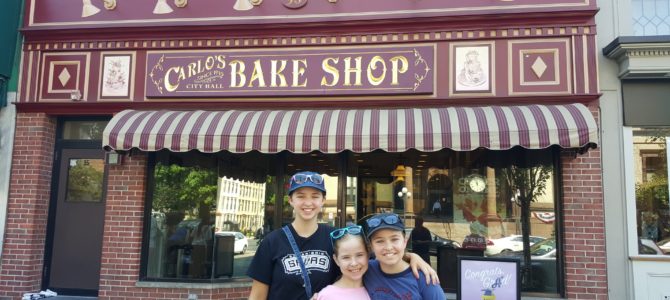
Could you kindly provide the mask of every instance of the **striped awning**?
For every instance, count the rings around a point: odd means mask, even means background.
[[[209,153],[225,150],[236,153],[243,153],[255,150],[264,153],[274,153],[286,150],[295,153],[308,153],[314,151],[326,153],[336,153],[346,150],[361,153],[379,149],[391,152],[403,152],[409,149],[424,151],[434,151],[447,148],[459,151],[467,151],[479,148],[502,150],[518,146],[531,149],[540,149],[555,145],[566,148],[582,148],[597,145],[597,125],[591,112],[582,104],[544,105],[385,109],[316,110],[206,111],[150,111],[126,110],[115,115],[104,130],[103,145],[107,150],[128,150],[135,148],[146,151],[168,150],[178,152],[194,150]]]

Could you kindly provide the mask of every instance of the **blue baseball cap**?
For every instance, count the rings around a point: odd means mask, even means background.
[[[323,176],[317,173],[309,171],[303,171],[295,174],[290,178],[290,182],[288,193],[290,195],[296,190],[303,187],[310,187],[319,190],[325,194],[326,192]]]
[[[382,229],[389,229],[404,232],[405,228],[404,224],[400,216],[394,213],[379,213],[372,216],[364,221],[364,226],[367,238],[370,239],[374,233]]]

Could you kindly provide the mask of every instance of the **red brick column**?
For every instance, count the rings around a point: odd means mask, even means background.
[[[142,296],[134,296],[132,292],[126,292],[128,287],[133,287],[139,278],[140,260],[142,237],[142,228],[145,194],[145,182],[147,162],[145,154],[124,157],[121,165],[110,166],[108,172],[106,207],[101,266],[100,288],[99,295],[100,299],[140,299]]]
[[[565,259],[566,299],[607,299],[607,279],[604,218],[604,205],[602,185],[601,153],[599,149],[592,149],[583,155],[579,155],[575,158],[567,157],[562,157],[563,171],[563,186],[564,198],[563,206],[564,214],[565,250],[564,255]]]
[[[22,293],[39,291],[41,286],[47,219],[51,185],[55,137],[56,121],[42,113],[19,113],[17,117],[7,211],[7,219],[2,258],[2,265],[0,265],[0,297],[9,297],[20,300]]]
[[[187,299],[189,293],[197,294],[199,300],[208,299],[246,299],[249,291],[248,287],[219,288],[206,285],[168,284],[166,288],[146,287],[137,287],[140,271],[144,208],[145,203],[147,160],[145,154],[136,154],[124,157],[122,165],[110,166],[108,180],[107,191],[105,225],[103,243],[99,299],[126,299],[141,300],[170,299],[180,300]]]

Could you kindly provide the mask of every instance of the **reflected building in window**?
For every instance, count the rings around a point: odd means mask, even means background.
[[[217,231],[239,231],[247,233],[255,233],[259,228],[263,228],[265,192],[266,190],[266,183],[257,183],[235,179],[227,177],[222,177],[219,179],[220,191],[218,197],[216,225]]]

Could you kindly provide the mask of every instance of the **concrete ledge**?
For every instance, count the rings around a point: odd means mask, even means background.
[[[233,288],[238,288],[251,287],[252,283],[251,281],[237,282],[213,283],[198,283],[176,282],[158,282],[142,281],[138,281],[135,285],[136,287],[151,288],[172,288],[195,289],[210,289]]]

